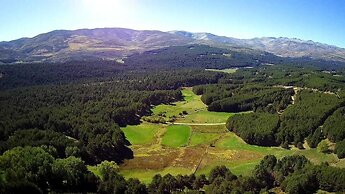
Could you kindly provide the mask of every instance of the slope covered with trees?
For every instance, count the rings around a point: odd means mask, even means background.
[[[263,112],[256,112],[254,113],[242,114],[238,114],[233,116],[229,118],[229,120],[226,125],[229,130],[234,132],[238,135],[245,141],[250,144],[267,146],[276,144],[275,132],[276,133],[279,126],[279,116],[276,114],[267,113]]]
[[[344,105],[344,100],[338,98],[334,95],[320,93],[302,90],[297,95],[295,103],[293,106],[291,106],[285,110],[281,118],[281,124],[278,130],[277,138],[280,143],[285,141],[292,142],[296,145],[299,142],[303,142],[306,137],[310,134],[314,132],[317,127],[323,124],[327,117],[331,115],[336,109]]]
[[[207,105],[209,111],[225,112],[239,112],[253,110],[264,109],[270,112],[276,112],[281,110],[285,108],[290,103],[291,99],[291,95],[294,93],[292,89],[274,88],[258,84],[239,85],[225,84],[219,84],[215,85],[209,85],[200,87],[195,89],[199,94],[203,94],[202,101]]]
[[[325,121],[335,110],[344,105],[344,100],[338,98],[334,95],[326,94],[304,90],[302,90],[296,95],[296,99],[294,104],[286,108],[279,118],[278,113],[260,113],[260,111],[256,111],[255,113],[247,114],[242,114],[229,118],[227,125],[228,129],[234,132],[240,136],[247,142],[251,144],[262,145],[271,145],[292,143],[296,145],[303,142],[309,135],[309,142],[316,145],[322,140],[316,140],[321,137],[320,131],[316,129],[325,122]],[[334,128],[333,133],[338,133],[343,131],[343,129],[338,129]],[[311,142],[315,140],[315,144]]]

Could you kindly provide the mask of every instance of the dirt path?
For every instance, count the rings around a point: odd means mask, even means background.
[[[314,92],[318,92],[326,94],[335,95],[340,99],[340,96],[336,93],[329,91],[321,91],[317,89],[313,88],[304,87],[292,86],[279,85],[276,85],[272,87],[276,87],[288,89],[293,89],[294,91],[294,95],[291,96],[291,105],[294,105],[295,103],[296,98],[299,91],[303,89],[304,90],[310,90]],[[284,111],[285,110],[280,110],[282,111],[276,112],[281,116]]]
[[[335,95],[339,98],[340,98],[338,94],[330,91],[324,91],[314,88],[303,87],[293,86],[277,85],[272,86],[275,87],[283,88],[287,89],[292,88],[295,92],[296,95],[298,91],[303,89],[306,90],[310,90],[314,92],[318,92],[328,94]]]

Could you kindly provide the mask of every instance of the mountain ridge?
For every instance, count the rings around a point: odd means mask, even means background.
[[[208,33],[191,33],[187,36],[197,39],[201,40],[205,40],[205,39],[225,44],[229,44],[233,46],[245,47],[255,49],[272,53],[279,56],[286,57],[307,57],[325,59],[338,61],[345,61],[345,49],[340,47],[323,43],[317,42],[310,40],[304,40],[296,38],[278,37],[259,37],[248,39],[241,39],[230,37],[222,36],[218,36],[214,34]],[[187,34],[189,32],[183,31],[169,31],[172,33],[183,35]],[[203,35],[203,38],[197,38],[201,36],[199,35]]]
[[[21,38],[16,40],[0,42],[0,63],[46,62],[62,62],[74,60],[80,61],[87,60],[115,60],[136,53],[172,46],[180,46],[192,44],[202,44],[220,48],[224,48],[232,50],[255,50],[267,52],[284,57],[309,57],[311,58],[345,62],[345,49],[331,45],[312,41],[313,40],[303,40],[295,38],[279,37],[267,37],[247,39],[241,39],[224,36],[220,36],[210,33],[205,32],[171,31],[165,32],[157,30],[136,30],[124,28],[104,28],[86,29],[74,30],[56,30],[49,32],[40,34],[31,38]]]

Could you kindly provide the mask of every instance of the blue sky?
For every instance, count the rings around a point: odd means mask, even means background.
[[[166,31],[173,30],[183,30],[195,32],[210,32],[215,34],[239,38],[248,38],[269,36],[278,37],[292,37],[335,45],[345,48],[345,1],[341,0],[0,0],[0,41],[6,41],[24,37],[31,37],[35,35],[57,29],[71,29],[105,27],[120,27],[136,29],[150,29]]]

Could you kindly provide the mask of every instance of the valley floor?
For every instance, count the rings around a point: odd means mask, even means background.
[[[176,121],[166,124],[155,124],[143,122],[139,125],[122,128],[127,138],[132,145],[130,146],[134,153],[134,158],[126,161],[120,165],[120,173],[127,178],[136,178],[145,183],[149,183],[155,174],[165,174],[169,173],[173,175],[182,174],[208,174],[212,168],[218,165],[225,165],[230,168],[232,172],[238,175],[249,175],[254,168],[265,155],[272,154],[280,158],[289,155],[299,154],[304,155],[315,164],[319,164],[322,162],[328,162],[331,166],[345,167],[345,159],[339,160],[335,154],[326,154],[320,153],[315,149],[308,149],[300,150],[294,147],[288,150],[278,147],[266,147],[251,145],[246,143],[234,133],[228,131],[225,126],[226,120],[235,113],[210,112],[208,111],[206,105],[201,102],[201,97],[194,94],[189,87],[182,90],[184,96],[184,100],[170,105],[158,105],[152,109],[153,115],[163,115],[166,117],[176,116]],[[185,111],[189,114],[179,114]],[[244,113],[236,113],[237,114],[246,114]]]

